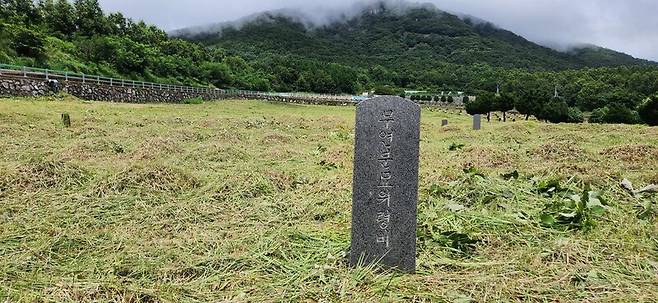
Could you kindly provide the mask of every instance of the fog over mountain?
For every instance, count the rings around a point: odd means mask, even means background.
[[[551,47],[564,49],[572,45],[593,44],[625,52],[637,57],[658,60],[658,18],[654,17],[658,9],[658,1],[652,0],[621,1],[617,0],[491,0],[487,1],[473,0],[426,0],[441,9],[455,14],[476,16],[519,34],[531,40]],[[326,23],[340,18],[344,15],[356,14],[364,1],[354,0],[335,0],[331,1],[307,0],[245,0],[237,1],[215,0],[162,1],[158,0],[100,0],[103,7],[110,11],[120,11],[132,18],[145,20],[168,30],[233,21],[261,12],[284,9],[290,12],[297,12],[307,20],[316,24]],[[390,2],[402,5],[408,5],[394,0]]]

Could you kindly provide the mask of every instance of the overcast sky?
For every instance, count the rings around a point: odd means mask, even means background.
[[[544,44],[568,45],[582,43],[591,43],[627,53],[637,57],[658,61],[658,0],[429,0],[419,2],[429,2],[446,11],[471,15],[489,21],[523,36],[532,41]],[[312,15],[325,17],[328,11],[347,11],[356,3],[363,0],[169,0],[99,0],[106,11],[119,11],[135,19],[141,19],[157,25],[166,30],[235,20],[245,16],[264,11],[287,8],[298,9]]]

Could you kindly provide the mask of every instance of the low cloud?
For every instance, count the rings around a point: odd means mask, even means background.
[[[487,0],[432,0],[423,2],[432,3],[440,9],[453,13],[475,16],[521,35],[532,41],[546,45],[566,47],[573,45],[589,43],[628,53],[636,57],[658,60],[658,18],[654,17],[658,9],[658,1],[652,0],[621,1],[617,0]],[[290,12],[295,12],[304,17],[306,22],[324,23],[355,15],[363,5],[373,1],[343,0],[322,1],[314,0],[198,0],[176,1],[148,0],[100,0],[106,11],[120,11],[130,17],[156,24],[166,30],[173,30],[188,27],[234,21],[260,12],[286,9]],[[388,2],[403,6],[409,3],[395,0]]]

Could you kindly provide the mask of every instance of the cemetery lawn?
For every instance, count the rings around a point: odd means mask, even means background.
[[[658,183],[658,128],[614,125],[553,125],[530,121],[483,123],[481,132],[472,132],[470,117],[433,109],[422,109],[417,271],[414,275],[348,268],[345,258],[350,240],[354,108],[297,105],[251,101],[228,101],[191,105],[151,104],[145,105],[86,102],[65,98],[0,99],[0,302],[328,302],[469,301],[654,302],[658,301],[658,194],[633,195],[618,185],[626,177],[638,188]],[[59,115],[70,112],[72,127],[64,128]],[[440,127],[443,117],[450,120],[449,127]]]

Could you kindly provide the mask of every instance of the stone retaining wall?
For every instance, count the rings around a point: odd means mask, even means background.
[[[61,92],[65,92],[84,100],[138,103],[155,102],[160,102],[177,103],[187,99],[200,97],[206,100],[214,100],[226,98],[226,95],[218,91],[211,90],[195,91],[185,91],[169,89],[161,89],[157,87],[134,88],[131,86],[113,86],[91,83],[85,83],[69,81],[57,82]],[[41,79],[21,78],[13,78],[5,77],[0,80],[0,96],[6,97],[15,96],[43,96],[55,93],[57,89],[50,83]]]
[[[89,82],[85,83],[73,81],[62,81],[57,83],[61,92],[65,92],[84,100],[135,103],[179,103],[187,99],[196,98],[201,98],[207,101],[228,99],[249,100],[265,100],[265,101],[315,105],[346,106],[354,106],[357,102],[343,97],[321,96],[274,96],[264,93],[229,93],[219,90],[210,90],[190,91],[153,87],[140,87],[100,84]],[[13,97],[18,96],[22,97],[50,95],[57,92],[50,82],[42,79],[28,78],[14,76],[0,75],[0,97]],[[436,102],[416,102],[425,106],[437,107],[460,108],[457,104],[448,105]]]
[[[47,82],[28,79],[18,79],[4,78],[0,80],[0,97],[7,97],[16,96],[21,97],[36,96],[40,96],[45,95],[50,93],[50,89]]]
[[[154,87],[113,86],[104,84],[86,83],[71,81],[58,82],[61,92],[65,92],[84,100],[135,103],[179,103],[187,99],[200,97],[205,100],[240,99],[257,99],[275,102],[282,102],[303,104],[345,106],[357,104],[350,100],[311,96],[307,97],[292,97],[270,96],[266,94],[252,93],[228,93],[218,90],[186,91]],[[0,77],[0,97],[24,96],[42,96],[52,94],[56,91],[49,82],[42,79],[4,76]]]

